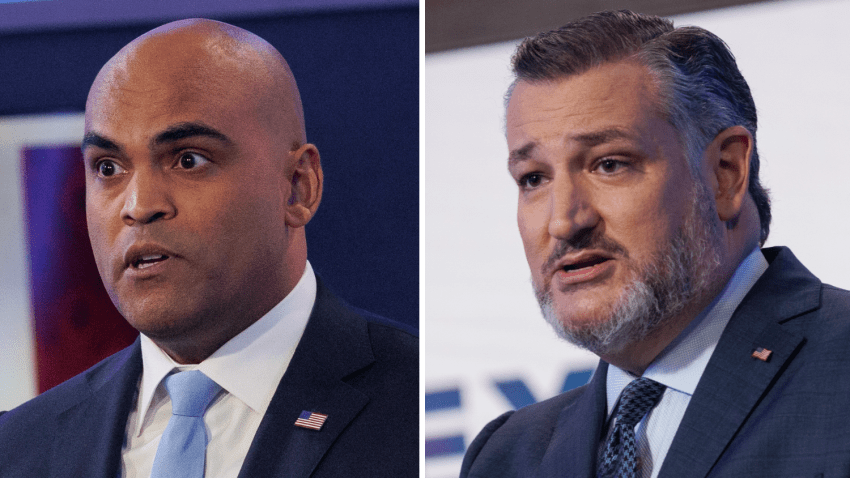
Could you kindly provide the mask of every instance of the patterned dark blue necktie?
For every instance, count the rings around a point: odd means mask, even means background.
[[[604,451],[600,458],[598,469],[598,477],[639,478],[635,428],[636,424],[658,403],[666,387],[661,384],[650,379],[641,377],[628,384],[621,394],[613,430],[609,435]]]

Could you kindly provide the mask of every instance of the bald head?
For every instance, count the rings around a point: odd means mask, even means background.
[[[263,120],[270,133],[280,135],[283,143],[295,150],[306,141],[302,105],[295,80],[289,67],[282,55],[270,44],[255,34],[229,24],[205,19],[189,19],[169,23],[148,32],[127,45],[105,64],[95,79],[87,99],[86,112],[97,112],[103,98],[123,89],[148,90],[169,89],[179,97],[165,100],[191,101],[199,96],[207,96],[211,93],[223,104],[244,104]]]
[[[199,362],[268,312],[294,288],[304,272],[307,254],[304,227],[319,207],[323,178],[317,148],[306,142],[302,108],[295,80],[285,60],[271,45],[251,33],[223,23],[206,20],[187,20],[164,25],[134,40],[111,59],[99,73],[88,95],[83,150],[86,167],[86,209],[90,239],[101,277],[114,303],[132,325],[148,336],[180,363]]]

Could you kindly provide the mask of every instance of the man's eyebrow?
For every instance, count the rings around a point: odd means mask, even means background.
[[[121,149],[116,143],[94,132],[85,133],[82,143],[81,148],[84,151],[88,147],[92,146],[113,152],[119,152]]]
[[[151,149],[156,146],[181,140],[187,138],[201,136],[216,139],[229,145],[233,142],[224,134],[213,128],[200,123],[189,122],[174,124],[156,136],[151,143]]]
[[[517,149],[510,151],[508,159],[508,166],[509,168],[513,165],[519,162],[527,160],[531,157],[533,150],[536,148],[537,144],[536,142],[530,142]]]
[[[636,137],[627,131],[619,128],[609,128],[603,130],[577,134],[567,136],[567,141],[580,143],[587,148],[593,147],[619,139],[633,139]],[[508,166],[530,159],[534,151],[537,146],[537,142],[532,141],[517,149],[510,151],[508,159]]]
[[[620,128],[611,128],[603,130],[569,136],[570,140],[582,143],[587,147],[591,147],[606,143],[618,139],[633,139],[634,135]]]

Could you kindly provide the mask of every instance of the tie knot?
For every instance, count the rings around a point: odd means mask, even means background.
[[[666,387],[659,383],[647,378],[642,377],[633,381],[625,387],[621,395],[617,418],[617,422],[625,426],[632,427],[638,423],[650,409],[654,407],[661,397]]]
[[[175,373],[165,378],[164,383],[172,402],[172,413],[176,415],[196,417],[201,417],[210,403],[222,388],[200,371],[194,370]]]

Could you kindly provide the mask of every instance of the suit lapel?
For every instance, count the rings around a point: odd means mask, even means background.
[[[112,477],[119,476],[121,451],[124,441],[127,418],[132,407],[142,366],[140,345],[138,339],[133,345],[121,352],[103,367],[89,372],[84,377],[86,381],[80,383],[80,400],[59,413],[57,417],[57,432],[51,476],[56,478],[69,476]]]
[[[676,434],[660,471],[659,478],[675,478],[683,476],[706,477],[754,409],[803,344],[805,338],[783,329],[782,322],[819,307],[821,283],[802,266],[787,249],[764,251],[768,261],[775,256],[768,269],[741,303],[723,333],[717,347],[702,376]],[[772,352],[766,362],[750,356],[757,347],[764,347]]]
[[[319,281],[316,302],[303,336],[263,419],[247,455],[239,477],[244,478],[259,476],[269,477],[282,476],[297,478],[310,476],[313,471],[336,439],[368,402],[368,397],[344,381],[345,377],[367,366],[374,361],[371,349],[366,322],[342,306]],[[319,431],[297,427],[293,424],[303,411],[316,412],[329,416]]]
[[[580,396],[560,413],[552,438],[535,476],[540,477],[567,476],[576,478],[591,477],[595,476],[597,452],[607,415],[606,381],[608,364],[601,361],[588,386]]]

